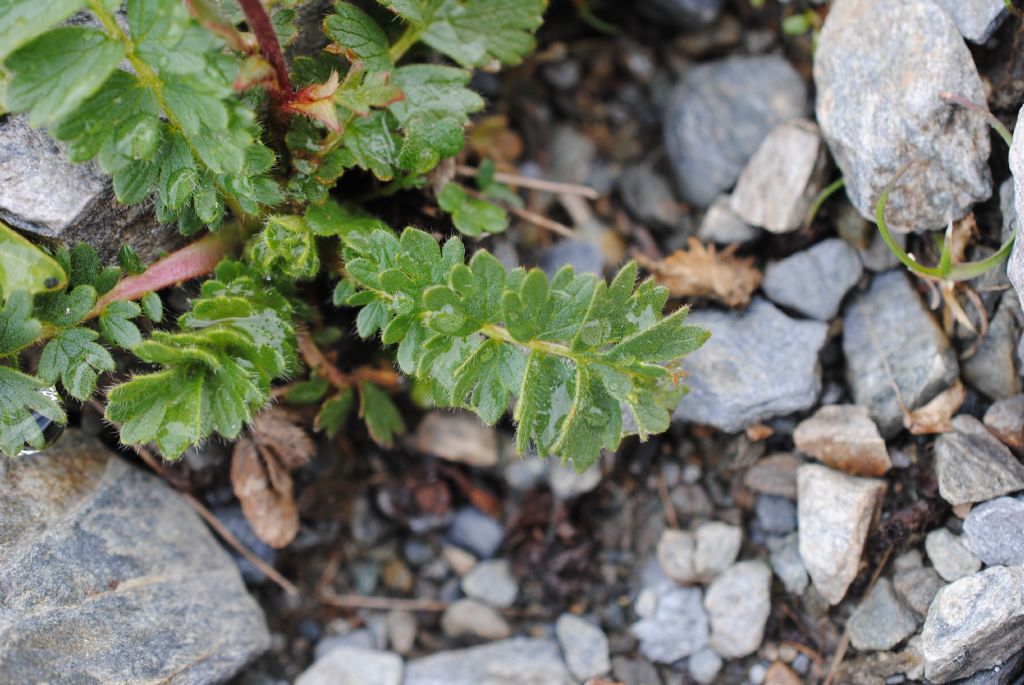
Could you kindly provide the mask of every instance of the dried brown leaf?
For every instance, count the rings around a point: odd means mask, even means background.
[[[921,435],[939,433],[946,433],[952,431],[951,419],[961,406],[966,396],[963,384],[958,380],[955,384],[938,395],[925,405],[905,414],[904,419],[904,425],[913,435]]]
[[[705,246],[695,238],[689,238],[689,250],[679,250],[661,260],[652,260],[637,254],[637,260],[641,266],[651,272],[659,283],[668,287],[673,297],[708,297],[731,307],[739,307],[748,303],[751,296],[761,283],[762,274],[754,265],[754,259],[733,256],[737,246],[731,246],[719,253],[714,245]]]
[[[261,452],[271,452],[284,468],[290,471],[299,468],[309,462],[315,454],[315,443],[303,427],[297,425],[285,410],[275,407],[259,415],[254,419],[251,429],[251,434]]]
[[[253,439],[246,437],[239,440],[234,448],[231,469],[231,478],[233,489],[241,504],[244,515],[259,538],[272,547],[279,548],[286,546],[298,533],[299,519],[293,493],[291,475],[276,462],[269,469]]]

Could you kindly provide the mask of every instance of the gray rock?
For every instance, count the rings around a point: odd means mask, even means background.
[[[391,610],[386,616],[386,623],[388,631],[388,640],[392,650],[402,655],[408,654],[413,648],[418,630],[417,620],[415,614],[402,610]]]
[[[706,211],[697,232],[697,237],[704,242],[714,242],[720,244],[746,243],[757,239],[763,232],[759,229],[746,223],[735,214],[730,207],[731,199],[725,195],[720,195],[714,199]]]
[[[1015,211],[1014,223],[1018,232],[1022,232],[1019,227],[1024,226],[1024,136],[1014,138],[1009,155],[1009,164],[1013,180],[1013,199]],[[1007,263],[1007,274],[1017,293],[1019,301],[1024,303],[1024,240],[1016,240],[1010,257]],[[1017,120],[1018,127],[1024,119],[1024,107],[1022,107]],[[1006,221],[1004,217],[1004,226]]]
[[[989,197],[992,191],[988,162],[990,144],[986,121],[972,112],[944,101],[939,93],[953,92],[975,102],[986,102],[985,92],[971,55],[950,16],[931,0],[842,0],[833,4],[821,31],[814,61],[817,121],[846,182],[846,194],[864,217],[872,220],[879,195],[906,163],[913,162],[889,197],[886,215],[891,230],[903,232],[939,229],[966,214],[974,204]]]
[[[544,251],[539,258],[539,266],[549,277],[553,277],[556,272],[565,265],[572,266],[576,273],[593,273],[600,276],[603,272],[604,257],[599,247],[592,243],[579,240],[564,240],[556,243]]]
[[[817,464],[804,464],[798,471],[798,518],[800,555],[817,590],[831,604],[836,604],[843,598],[849,585],[856,576],[864,543],[886,490],[885,481],[850,476]]]
[[[674,197],[669,183],[649,166],[640,165],[627,168],[618,179],[617,184],[624,203],[629,211],[640,221],[658,227],[670,229],[674,228],[679,224],[681,217],[680,208]]]
[[[599,464],[579,474],[569,462],[564,464],[555,459],[548,459],[547,464],[547,481],[553,495],[559,500],[568,501],[576,498],[593,490],[600,484],[603,474]]]
[[[690,583],[697,580],[695,543],[696,539],[692,532],[666,528],[661,534],[656,550],[658,562],[662,572],[669,578],[680,583]]]
[[[407,662],[403,685],[578,685],[563,664],[558,645],[554,640],[523,638],[514,638],[467,649],[441,652]]]
[[[441,617],[441,628],[445,636],[452,638],[473,638],[487,640],[500,640],[508,637],[512,634],[510,626],[500,614],[490,607],[471,599],[462,599],[454,602],[447,607]]]
[[[163,252],[183,243],[175,225],[158,225],[147,203],[128,206],[121,205],[115,200],[110,179],[93,163],[73,164],[66,160],[66,146],[55,141],[44,131],[31,128],[24,116],[10,115],[0,119],[0,219],[11,226],[36,237],[60,241],[69,245],[85,242],[96,248],[105,264],[113,259],[123,243],[137,250],[144,262],[153,261]]]
[[[775,233],[787,233],[799,229],[803,224],[813,201],[821,188],[827,161],[824,145],[817,126],[809,121],[801,119],[777,125],[765,138],[741,172],[731,197],[731,208],[743,221]]]
[[[913,610],[918,618],[923,618],[927,613],[929,607],[935,595],[945,584],[934,569],[922,567],[897,572],[893,580],[893,585],[896,592],[906,605]]]
[[[668,26],[678,29],[689,29],[703,27],[713,22],[720,14],[723,0],[642,0],[639,6],[642,12],[659,26]]]
[[[572,614],[562,614],[556,622],[555,631],[567,665],[573,676],[582,681],[607,674],[611,669],[608,638],[600,628],[587,620]]]
[[[625,685],[662,685],[662,681],[655,667],[648,661],[642,657],[632,658],[621,656],[617,656],[612,659],[614,680],[620,681]]]
[[[979,671],[967,678],[955,681],[955,685],[1020,685],[1021,681],[1019,677],[1024,673],[1024,650],[1018,654],[1010,657],[1001,664],[990,669]]]
[[[935,466],[940,495],[950,504],[955,505],[986,501],[1013,492],[1024,489],[1024,464],[1017,460],[1007,447],[991,434],[980,421],[969,415],[964,414],[954,417],[952,422],[953,432],[941,435],[935,442]]]
[[[723,667],[723,659],[713,650],[709,648],[705,648],[690,657],[687,663],[687,669],[691,678],[702,685],[711,685]]]
[[[1003,0],[933,0],[947,11],[964,37],[969,40],[976,43],[986,43],[1008,14]]]
[[[742,542],[742,531],[739,527],[720,522],[707,522],[698,527],[695,533],[696,543],[695,570],[698,575],[704,577],[710,577],[718,574],[730,567],[736,561]]]
[[[759,493],[779,496],[794,500],[796,499],[796,470],[803,462],[794,455],[787,453],[776,453],[763,458],[751,467],[744,476],[744,485],[754,491]]]
[[[469,412],[449,412],[434,411],[427,414],[419,423],[414,437],[416,448],[421,452],[435,455],[446,460],[480,468],[487,468],[497,466],[499,459],[497,440],[494,428],[486,425]]]
[[[665,144],[682,199],[695,205],[706,206],[718,195],[732,187],[745,164],[771,130],[780,123],[803,116],[807,111],[807,95],[804,81],[786,60],[774,55],[750,57],[733,57],[703,64],[687,71],[671,95],[664,124]]]
[[[497,608],[506,608],[511,606],[515,601],[519,588],[508,560],[502,559],[483,561],[477,564],[463,577],[461,585],[463,590],[468,597],[475,599]]]
[[[788,592],[800,596],[805,592],[810,581],[807,571],[799,552],[799,538],[796,532],[783,537],[769,537],[765,540],[770,553],[770,564],[775,574],[782,582]]]
[[[967,547],[962,540],[945,528],[940,528],[930,532],[926,537],[925,548],[929,559],[940,576],[949,583],[973,574],[980,570],[981,562]]]
[[[1021,307],[1013,291],[1004,294],[995,315],[990,322],[988,331],[975,353],[961,363],[963,379],[986,396],[993,399],[1005,399],[1017,394],[1021,389],[1017,368],[1016,347],[1021,335]]]
[[[168,682],[177,685],[227,681],[254,657],[269,647],[270,639],[261,609],[245,590],[238,571],[192,508],[160,479],[131,466],[96,440],[69,429],[60,442],[41,453],[0,462],[0,682]]]
[[[939,592],[929,610],[922,633],[922,650],[925,661],[925,675],[931,682],[940,683],[970,676],[978,671],[1000,665],[1018,653],[1024,641],[1024,566],[1012,567],[996,566],[953,583]]]
[[[901,271],[892,271],[874,276],[868,290],[856,297],[848,306],[844,317],[843,350],[847,364],[846,376],[856,403],[867,406],[885,438],[892,438],[902,427],[903,414],[892,385],[894,381],[906,407],[912,410],[926,403],[952,384],[959,372],[955,354],[947,338]]]
[[[785,259],[769,264],[765,271],[762,287],[766,295],[777,304],[790,308],[806,316],[828,322],[838,314],[840,305],[845,295],[860,279],[863,273],[861,262],[855,250],[841,239],[827,239],[806,250],[796,253]]]
[[[401,685],[404,664],[400,656],[394,653],[354,647],[338,647],[319,659],[296,679],[295,685]]]
[[[994,402],[984,414],[984,424],[996,437],[1019,456],[1024,456],[1024,395],[1017,396]]]
[[[968,548],[988,566],[1001,565],[1009,566],[1024,565],[1024,500],[1008,497],[1000,497],[972,508],[964,522],[964,537]]]
[[[766,533],[773,534],[787,534],[793,532],[797,526],[797,517],[796,506],[790,499],[769,495],[760,495],[757,499],[755,510],[756,519],[761,530]]]
[[[826,341],[827,327],[824,323],[791,319],[765,300],[756,297],[743,314],[703,311],[689,315],[692,322],[709,328],[714,334],[702,348],[687,358],[689,394],[684,397],[674,414],[676,419],[711,425],[725,432],[737,432],[749,425],[769,418],[807,409],[814,405],[821,388],[821,367],[817,356]]]
[[[853,646],[860,651],[871,651],[890,650],[914,633],[918,624],[909,609],[903,606],[894,593],[891,582],[885,578],[880,578],[875,584],[871,592],[850,617],[847,628]]]
[[[489,558],[494,556],[501,544],[503,537],[503,532],[499,523],[492,518],[471,507],[464,507],[457,511],[447,532],[448,539],[454,544],[471,552],[480,558]]]
[[[770,594],[771,580],[771,571],[767,564],[758,560],[738,562],[718,576],[709,586],[704,604],[708,614],[711,628],[710,645],[720,655],[726,658],[740,658],[754,653],[760,646],[764,636],[764,630],[771,608]]]
[[[877,427],[868,414],[867,408],[859,405],[829,405],[821,408],[812,416],[798,424],[793,434],[795,445],[802,452],[814,457],[829,466],[853,475],[878,477],[885,474],[892,466],[885,442],[880,435]]]
[[[638,639],[641,653],[653,662],[669,664],[695,653],[708,644],[709,634],[708,618],[703,605],[701,589],[693,587],[669,587],[662,587],[656,595],[656,604],[652,614],[634,624],[630,630]]]

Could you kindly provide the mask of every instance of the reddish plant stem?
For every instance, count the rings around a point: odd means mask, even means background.
[[[236,226],[227,226],[174,252],[153,264],[143,273],[123,279],[115,287],[100,298],[87,318],[96,317],[111,302],[119,300],[136,300],[146,294],[211,273],[223,257],[238,248],[243,238],[243,231]]]
[[[400,381],[400,377],[394,370],[369,367],[359,367],[349,374],[342,372],[330,362],[312,339],[304,332],[299,332],[297,337],[299,350],[308,366],[326,380],[338,390],[345,390],[363,382],[370,382],[386,388],[394,388]]]
[[[275,86],[269,89],[269,94],[275,106],[275,117],[277,108],[289,101],[293,93],[290,77],[284,56],[269,15],[260,0],[238,0],[246,18],[246,22],[256,38],[263,56],[270,64],[275,72],[276,80]]]

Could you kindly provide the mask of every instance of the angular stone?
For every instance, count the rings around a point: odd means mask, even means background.
[[[984,414],[984,424],[995,436],[1019,456],[1024,456],[1024,395],[1019,395],[994,402]]]
[[[663,573],[669,578],[680,583],[690,583],[697,580],[696,564],[695,537],[692,532],[673,529],[664,529],[657,545],[657,554],[658,562]]]
[[[295,685],[401,685],[404,664],[400,656],[394,653],[355,647],[339,647],[333,649],[307,669],[296,679]]]
[[[492,518],[472,507],[463,507],[457,511],[447,532],[449,540],[454,544],[471,552],[480,558],[490,558],[496,553],[501,544],[504,535],[501,525]]]
[[[940,436],[934,444],[935,466],[940,495],[950,504],[957,505],[984,501],[1019,490],[1024,490],[1024,465],[974,417],[964,414],[954,417],[952,424],[954,431]]]
[[[631,631],[638,638],[641,653],[653,662],[670,664],[695,653],[708,644],[709,634],[708,618],[703,606],[701,589],[693,587],[666,587],[657,593],[655,608],[650,616],[639,621],[632,626]]]
[[[468,597],[476,599],[496,608],[508,608],[514,603],[519,590],[517,582],[512,572],[511,566],[507,559],[486,560],[477,564],[462,579],[462,589]]]
[[[885,578],[880,578],[875,584],[867,598],[860,604],[851,616],[847,626],[852,646],[861,651],[877,651],[890,650],[914,633],[917,626],[917,622],[909,609],[902,605],[893,590],[891,582]]]
[[[802,226],[813,201],[821,187],[827,161],[825,149],[817,126],[812,122],[802,119],[779,124],[765,138],[741,172],[731,198],[731,209],[746,223],[777,233],[789,233]]]
[[[883,437],[892,438],[902,427],[903,416],[892,382],[898,387],[904,404],[910,410],[918,408],[949,387],[958,376],[959,371],[955,354],[947,338],[901,271],[891,271],[874,276],[868,290],[856,297],[848,306],[844,317],[843,350],[847,364],[846,377],[856,403],[868,407]]]
[[[799,552],[799,538],[796,532],[783,537],[768,537],[766,543],[770,553],[770,563],[775,574],[782,582],[788,592],[798,596],[803,595],[809,583],[809,577]]]
[[[759,493],[784,497],[795,500],[797,495],[796,486],[796,471],[803,462],[799,458],[787,453],[777,453],[763,458],[751,467],[744,476],[744,485],[752,490]]]
[[[583,681],[607,674],[611,669],[608,638],[599,627],[581,617],[571,614],[561,614],[555,625],[555,631],[569,670],[578,680]]]
[[[1012,194],[1014,210],[1012,220],[1008,222],[1004,215],[1004,227],[1016,227],[1018,231],[1024,224],[1024,136],[1013,140],[1009,156],[1009,164],[1012,176],[1014,190]],[[1014,287],[1020,302],[1024,302],[1024,240],[1015,242],[1010,256],[1007,262],[1006,272],[1009,279]],[[1018,114],[1017,127],[1024,121],[1024,106]]]
[[[930,532],[926,537],[925,546],[929,559],[940,576],[949,583],[973,574],[981,569],[981,561],[967,548],[962,539],[954,535],[947,528],[940,528]]]
[[[964,520],[964,536],[967,547],[988,566],[998,565],[1013,566],[1024,565],[1024,500],[1008,497],[1000,497],[974,507]]]
[[[690,657],[687,661],[687,670],[691,677],[698,683],[702,685],[711,685],[723,667],[723,659],[715,651],[710,648],[705,648]]]
[[[787,498],[769,495],[762,495],[757,498],[755,509],[755,513],[758,526],[762,532],[770,534],[787,534],[793,532],[797,526],[797,515],[795,503]]]
[[[0,461],[0,682],[167,682],[194,684],[226,681],[269,645],[271,640],[260,608],[247,592],[235,566],[192,508],[161,480],[129,465],[97,440],[69,429],[58,443],[39,454]]]
[[[940,93],[953,92],[973,102],[986,102],[985,92],[972,57],[951,17],[931,0],[841,0],[833,4],[822,29],[814,59],[817,121],[844,178],[847,197],[866,219],[874,220],[875,204],[884,189],[907,163],[913,162],[889,197],[886,213],[891,230],[902,232],[940,229],[965,215],[974,204],[988,198],[993,190],[988,163],[990,143],[986,122],[974,113],[943,100]]]
[[[762,286],[766,295],[775,303],[792,309],[806,316],[827,322],[837,315],[842,301],[846,294],[861,278],[863,271],[861,261],[856,251],[843,240],[833,238],[822,241],[808,249],[794,254],[780,261],[771,263],[767,266]]]
[[[426,454],[431,454],[446,460],[480,468],[487,468],[497,466],[499,459],[497,441],[494,429],[486,425],[473,415],[467,412],[458,413],[434,411],[427,414],[418,425],[414,438],[417,450]]]
[[[665,146],[674,171],[682,200],[705,207],[718,195],[733,186],[743,167],[765,137],[777,124],[803,116],[807,110],[807,93],[804,81],[784,58],[773,55],[732,57],[699,65],[687,71],[671,95],[664,126]]]
[[[1024,650],[1018,654],[1010,657],[1001,664],[990,669],[979,671],[967,678],[955,681],[955,685],[1020,685],[1021,681],[1020,677],[1024,672]]]
[[[754,653],[760,646],[763,639],[765,626],[771,609],[770,590],[772,573],[767,564],[758,560],[738,562],[719,575],[709,586],[704,602],[709,618],[711,627],[710,646],[720,655],[726,658],[740,658]]]
[[[154,261],[161,253],[179,246],[183,242],[175,224],[159,225],[146,203],[124,206],[115,200],[110,179],[93,163],[73,164],[67,161],[65,146],[51,138],[45,131],[33,129],[22,115],[9,115],[0,119],[0,220],[30,235],[71,245],[85,241],[95,247],[104,263],[112,261],[122,244],[128,244],[137,251],[144,262]]]
[[[673,195],[671,187],[665,179],[648,166],[635,166],[625,169],[617,181],[618,187],[624,203],[632,215],[645,224],[668,229],[677,228],[681,218],[680,208]]]
[[[868,413],[867,408],[859,405],[829,405],[821,408],[814,415],[798,424],[793,435],[795,444],[798,450],[815,458],[827,465],[852,475],[877,477],[885,474],[892,466],[885,443]]]
[[[702,348],[687,358],[689,394],[684,397],[674,414],[676,419],[711,425],[725,432],[738,432],[748,425],[773,417],[807,409],[815,404],[821,387],[821,370],[818,355],[826,340],[827,327],[824,323],[791,319],[765,300],[756,297],[743,314],[707,311],[691,314],[689,319],[715,332]]]
[[[933,0],[950,14],[963,36],[970,41],[981,44],[987,42],[991,36],[1001,24],[1008,14],[1003,0]]]
[[[476,638],[486,640],[500,640],[511,636],[511,628],[502,616],[491,607],[471,599],[464,599],[456,601],[449,605],[442,615],[441,620],[442,631],[449,638]]]
[[[1021,306],[1013,291],[1005,293],[995,314],[990,320],[988,332],[974,354],[961,362],[962,376],[967,383],[988,397],[996,400],[1009,398],[1017,394],[1021,389],[1016,357],[1016,347],[1021,337]]]
[[[1024,641],[1024,566],[1010,567],[996,566],[953,583],[939,592],[929,610],[922,633],[922,650],[925,661],[925,675],[931,682],[941,683],[970,676],[982,669],[989,669],[1006,661],[1018,653]]]
[[[525,638],[514,638],[467,649],[441,652],[407,662],[403,685],[508,685],[523,685],[530,683],[549,685],[578,685],[563,663],[558,644],[554,640]]]
[[[893,586],[899,596],[915,613],[917,617],[922,618],[926,615],[929,607],[936,593],[946,585],[933,568],[915,568],[895,573],[893,581]]]
[[[720,522],[707,522],[698,527],[695,534],[696,540],[695,571],[699,576],[710,577],[718,574],[730,567],[736,559],[742,543],[742,531],[739,527]]]
[[[715,198],[706,211],[697,232],[697,237],[704,242],[714,242],[720,244],[746,243],[757,239],[763,232],[759,229],[746,223],[731,210],[729,196],[722,195]]]
[[[817,464],[804,464],[798,471],[798,518],[800,555],[817,590],[831,604],[836,604],[843,598],[849,585],[856,576],[864,543],[871,524],[876,515],[886,490],[885,481],[850,476]]]

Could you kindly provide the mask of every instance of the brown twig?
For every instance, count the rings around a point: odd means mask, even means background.
[[[332,385],[339,390],[345,390],[364,382],[370,382],[388,389],[397,386],[400,382],[400,375],[392,369],[368,367],[359,367],[350,373],[343,372],[331,363],[306,332],[298,332],[297,337],[299,350],[308,366]]]
[[[601,195],[599,191],[591,187],[579,184],[559,182],[533,178],[511,173],[497,171],[492,175],[495,181],[519,188],[525,188],[549,192],[561,195],[577,195],[593,200],[599,199]],[[458,175],[473,177],[479,175],[479,169],[466,165],[459,165],[455,168]]]
[[[496,202],[506,209],[510,213],[519,218],[539,227],[571,239],[576,239],[576,234],[571,228],[537,213],[510,204],[505,202],[497,201],[493,198],[486,197],[481,193],[472,189],[464,187],[465,192],[472,197],[492,202]]]
[[[657,475],[657,488],[668,525],[673,529],[679,529],[680,525],[677,513],[671,501],[664,475],[663,469],[659,469]]]
[[[317,598],[320,603],[334,608],[347,609],[396,610],[427,612],[444,612],[450,604],[442,601],[424,598],[397,598],[377,596],[366,596],[354,594],[337,594],[328,590],[324,590],[318,594]]]
[[[284,56],[270,17],[260,0],[237,0],[246,18],[246,22],[255,36],[260,47],[261,53],[274,70],[275,76],[275,82],[272,87],[268,88],[268,93],[275,106],[275,110],[281,105],[287,103],[293,93],[292,85]]]

